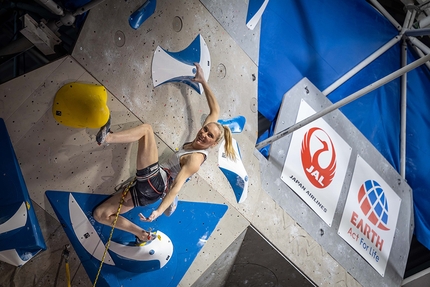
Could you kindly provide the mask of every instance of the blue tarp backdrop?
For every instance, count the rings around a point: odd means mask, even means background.
[[[398,35],[397,29],[365,0],[338,1],[334,0],[316,0],[300,1],[270,0],[263,15],[261,29],[259,67],[259,112],[272,122],[276,122],[276,116],[285,93],[305,76],[322,91],[379,48]],[[415,219],[415,234],[420,242],[430,250],[430,193],[426,191],[430,185],[430,179],[427,174],[428,166],[430,134],[428,110],[430,110],[430,72],[424,65],[408,73],[407,146],[406,179],[413,190]],[[400,162],[399,150],[400,144],[400,78],[397,79],[341,108],[341,110],[394,167],[399,172]],[[368,85],[401,68],[401,42],[394,46],[328,96],[332,102],[336,102]],[[408,51],[408,61],[412,63],[417,57]]]

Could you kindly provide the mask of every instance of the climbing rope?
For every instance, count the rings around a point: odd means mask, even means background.
[[[125,189],[123,190],[121,199],[116,213],[115,218],[112,224],[112,228],[107,242],[105,246],[105,249],[99,267],[93,286],[94,287],[95,287],[99,277],[108,250],[110,245],[111,241],[118,217],[119,217],[121,208],[124,202],[124,199],[127,194],[129,190],[134,184],[136,180],[136,178],[134,178],[134,179],[130,181]]]
[[[70,252],[69,251],[70,245],[68,244],[66,244],[62,254],[65,260],[66,275],[67,287],[71,287],[71,281],[69,265],[69,256]]]

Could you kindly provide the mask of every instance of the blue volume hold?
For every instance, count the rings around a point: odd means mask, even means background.
[[[263,0],[250,0],[248,4],[248,8],[246,22],[247,23],[251,20],[260,9],[262,5],[263,5],[265,1]]]
[[[242,132],[243,129],[246,121],[246,118],[243,116],[236,116],[238,117],[227,119],[219,119],[218,122],[223,125],[225,125],[229,127],[232,133],[238,133]]]
[[[141,26],[143,22],[147,19],[154,13],[156,6],[156,0],[148,0],[137,10],[133,13],[131,15],[129,18],[129,23],[132,28],[136,30]]]
[[[203,70],[206,80],[209,78],[210,70],[210,56],[208,47],[200,33],[188,47],[181,51],[177,52],[170,52],[159,46],[155,49],[152,65],[152,75],[154,88],[162,84],[170,82],[181,82],[188,85],[201,94],[204,88],[199,83],[192,81],[197,71],[193,63],[199,63]]]

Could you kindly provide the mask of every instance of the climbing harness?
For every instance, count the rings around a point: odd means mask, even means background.
[[[167,177],[165,187],[163,192],[159,192],[153,185],[150,180],[150,178],[147,179],[147,181],[155,193],[156,192],[158,194],[163,195],[163,197],[167,194],[170,187],[171,175],[171,174],[170,170],[166,168],[160,167],[162,169],[166,172]],[[137,180],[139,180],[138,178]]]
[[[126,187],[122,192],[122,196],[116,213],[115,218],[112,224],[112,228],[107,242],[105,246],[105,248],[96,277],[94,282],[93,287],[95,287],[99,277],[105,258],[110,245],[111,241],[118,217],[119,217],[121,208],[124,202],[124,199],[131,187],[134,186],[135,182],[136,182],[136,178],[134,178],[134,179],[130,181]]]

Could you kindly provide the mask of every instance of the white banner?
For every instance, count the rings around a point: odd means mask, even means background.
[[[299,196],[331,227],[332,222],[341,191],[351,153],[351,148],[330,125],[320,118],[294,132],[291,141],[290,145],[282,172],[281,179]],[[296,123],[314,114],[316,112],[302,99],[296,121]]]
[[[353,248],[382,276],[384,275],[394,236],[401,203],[401,199],[390,187],[376,172],[373,168],[358,155],[345,207],[339,228],[339,235]]]

